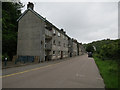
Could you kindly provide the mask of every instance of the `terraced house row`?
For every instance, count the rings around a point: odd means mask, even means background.
[[[81,43],[77,42],[78,41],[74,39],[69,37],[63,29],[59,29],[50,22],[33,10],[34,8],[34,4],[29,2],[27,6],[27,10],[19,17],[17,21],[18,21],[18,36],[17,53],[18,59],[25,59],[27,58],[32,59],[36,61],[44,61],[49,60],[60,59],[68,57],[71,57],[83,54],[84,53],[84,49]]]

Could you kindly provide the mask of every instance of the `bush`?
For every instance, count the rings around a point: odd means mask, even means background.
[[[87,52],[92,52],[93,54],[94,50],[94,49],[92,45],[91,44],[87,46],[86,49]]]

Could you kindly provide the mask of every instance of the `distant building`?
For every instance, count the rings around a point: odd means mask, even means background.
[[[72,57],[73,51],[73,42],[71,38],[69,36],[68,38],[68,56],[71,57]]]
[[[77,56],[78,55],[78,51],[76,50],[78,50],[77,45],[77,40],[73,39],[72,40],[73,46],[72,50],[73,48],[72,56]]]
[[[82,44],[83,43],[78,43],[78,55],[83,55],[85,52],[85,50]]]
[[[51,23],[36,12],[34,10],[34,5],[33,3],[29,3],[27,6],[27,10],[21,15],[17,21],[18,21],[18,37],[17,50],[17,54],[18,58],[26,59],[27,58],[33,58],[37,61],[42,61],[58,59],[80,55],[79,53],[78,55],[78,49],[77,40],[71,39],[66,33],[63,29],[59,29]]]

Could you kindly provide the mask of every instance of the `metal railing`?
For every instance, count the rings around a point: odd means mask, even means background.
[[[52,44],[48,43],[45,44],[45,49],[47,50],[51,50],[52,48]]]
[[[52,37],[52,31],[51,31],[47,29],[45,29],[45,35],[50,36],[48,37]]]

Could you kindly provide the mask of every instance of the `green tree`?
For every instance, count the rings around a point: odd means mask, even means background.
[[[9,60],[11,60],[13,55],[17,54],[16,53],[17,43],[17,20],[18,18],[21,14],[21,8],[23,7],[22,3],[18,2],[17,3],[15,2],[2,2],[2,51],[3,57],[5,56],[9,56]]]
[[[86,51],[89,52],[94,52],[94,49],[92,45],[90,44],[86,47]]]
[[[98,57],[104,59],[102,60],[107,60],[105,59],[109,60],[113,59],[114,60],[120,60],[120,39],[113,40],[107,39],[106,40],[104,39],[105,40],[95,41],[93,42],[85,45],[86,48],[88,52],[89,51],[91,50],[89,49],[88,48],[89,45],[92,45],[89,47],[93,46],[97,47],[96,48],[96,52],[95,52]]]

